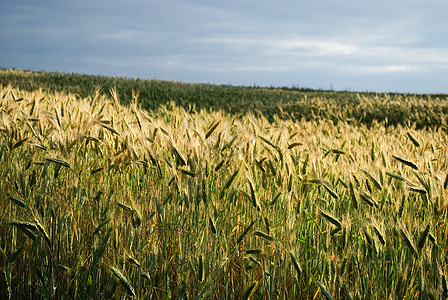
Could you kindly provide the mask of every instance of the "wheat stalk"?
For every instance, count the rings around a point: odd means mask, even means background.
[[[110,268],[115,276],[119,279],[120,282],[126,290],[128,294],[132,297],[136,297],[135,291],[133,287],[130,283],[128,279],[122,274],[122,272],[115,267],[113,266],[110,267]]]
[[[408,160],[398,157],[394,155],[392,155],[392,157],[401,163],[410,167],[416,170],[418,170],[418,166],[412,162]]]

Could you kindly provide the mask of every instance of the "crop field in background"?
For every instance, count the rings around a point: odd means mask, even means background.
[[[0,260],[0,298],[121,299],[446,299],[448,269],[448,102],[445,95],[402,95],[204,85],[68,74],[0,70]]]

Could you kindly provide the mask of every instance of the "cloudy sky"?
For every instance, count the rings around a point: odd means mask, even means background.
[[[360,91],[426,93],[448,93],[448,0],[318,0],[314,1],[290,0],[113,0],[0,0],[0,66],[34,70],[56,71],[194,82],[241,85],[288,86]]]

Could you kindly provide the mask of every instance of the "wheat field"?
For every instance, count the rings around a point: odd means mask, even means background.
[[[106,92],[98,89],[86,96],[68,92],[38,88],[29,90],[3,80],[0,89],[0,294],[2,299],[46,298],[67,299],[447,299],[448,174],[447,100],[401,95],[403,111],[411,115],[403,124],[388,124],[387,117],[366,122],[347,121],[347,112],[362,108],[366,116],[380,103],[399,103],[388,95],[357,95],[364,107],[331,112],[335,105],[322,98],[302,98],[301,102],[276,103],[281,114],[267,115],[258,111],[235,112],[225,107],[210,108],[181,105],[174,100],[149,109],[136,92],[124,101],[116,88]],[[434,123],[408,108],[425,104],[436,108]],[[314,117],[294,117],[294,113],[303,113],[306,102],[323,106]]]

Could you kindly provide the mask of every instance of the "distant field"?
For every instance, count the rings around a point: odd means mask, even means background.
[[[222,86],[64,74],[0,70],[0,298],[115,299],[374,299],[444,299],[448,297],[447,279],[448,254],[448,103],[445,95],[402,95]]]
[[[336,124],[340,121],[346,122],[353,125],[362,124],[369,126],[374,123],[380,123],[394,126],[399,124],[405,126],[412,125],[419,129],[426,127],[442,127],[447,128],[448,102],[448,95],[416,95],[364,93],[325,91],[306,89],[282,89],[254,87],[245,87],[225,86],[206,84],[187,84],[178,82],[132,79],[116,77],[109,77],[56,73],[13,71],[0,69],[0,85],[6,86],[9,84],[14,87],[26,91],[60,92],[69,93],[81,98],[91,97],[97,93],[110,97],[113,89],[121,104],[128,105],[133,97],[133,93],[138,93],[139,105],[142,109],[155,110],[161,105],[165,105],[171,102],[188,110],[221,110],[227,113],[245,115],[250,112],[258,116],[262,115],[272,122],[276,117],[282,120],[328,120]]]

